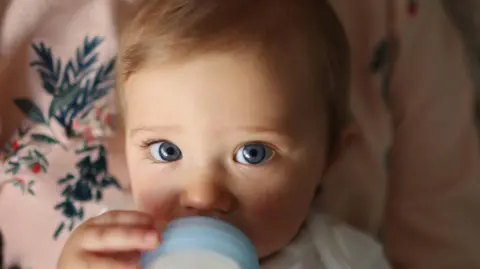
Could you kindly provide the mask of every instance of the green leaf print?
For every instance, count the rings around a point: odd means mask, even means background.
[[[37,123],[46,124],[47,122],[43,115],[41,111],[33,102],[28,99],[22,98],[18,99],[15,99],[14,102],[19,109],[32,121]]]
[[[34,140],[36,142],[51,144],[57,144],[60,142],[55,139],[46,135],[42,134],[32,134],[31,136],[32,140]]]

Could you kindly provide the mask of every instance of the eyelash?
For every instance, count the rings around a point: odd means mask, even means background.
[[[162,142],[166,140],[156,139],[147,139],[141,142],[140,143],[140,147],[145,150],[144,159],[149,161],[153,164],[157,164],[159,162],[155,160],[154,160],[151,155],[149,150],[148,150],[150,146],[156,143]]]
[[[140,144],[141,147],[145,149],[149,148],[152,145],[156,143],[163,142],[166,140],[152,139],[149,139],[142,141]]]
[[[151,145],[152,145],[156,143],[167,141],[168,140],[162,139],[146,139],[140,143],[140,147],[143,149],[148,150]],[[255,141],[251,143],[262,143],[269,147],[274,151],[274,155],[271,157],[274,157],[279,154],[279,148],[270,143],[259,141]],[[158,161],[154,160],[151,155],[149,151],[145,152],[145,159],[149,160],[154,164],[158,163]],[[234,156],[235,152],[242,146],[237,146],[239,147],[236,147],[233,153]]]

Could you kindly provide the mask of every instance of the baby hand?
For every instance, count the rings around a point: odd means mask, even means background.
[[[57,269],[134,269],[138,268],[139,259],[142,252],[154,249],[159,242],[158,232],[153,219],[149,216],[143,213],[134,211],[111,211],[97,217],[91,218],[73,231],[63,249],[57,265]]]

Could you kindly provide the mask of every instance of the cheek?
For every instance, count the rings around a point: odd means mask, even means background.
[[[253,221],[247,224],[254,229],[247,232],[257,248],[258,254],[260,258],[268,256],[280,250],[290,243],[290,242],[297,234],[308,213],[310,206],[310,200],[305,195],[301,196],[292,195],[274,196],[263,198],[254,206],[250,216]]]
[[[254,199],[249,200],[250,213],[253,217],[252,219],[262,220],[270,222],[276,222],[279,224],[285,224],[285,226],[297,226],[302,222],[310,207],[313,196],[310,193],[310,188],[303,188],[297,185],[295,186],[287,186],[289,187],[275,192],[263,193]]]
[[[290,242],[298,232],[302,224],[306,218],[310,209],[314,191],[317,179],[310,175],[310,178],[301,178],[299,174],[294,175],[292,172],[286,174],[291,176],[284,179],[274,179],[284,183],[274,188],[268,188],[270,191],[260,191],[260,187],[257,195],[251,195],[247,203],[244,214],[248,221],[247,225],[253,230],[249,230],[251,236],[258,248],[261,256],[268,255],[279,250]]]
[[[167,220],[172,219],[175,206],[175,197],[174,193],[169,191],[165,189],[156,189],[151,186],[144,185],[145,187],[141,186],[137,186],[132,188],[133,194],[134,199],[138,210],[153,215],[156,219]]]
[[[131,187],[133,196],[137,209],[143,212],[151,214],[158,218],[165,219],[169,219],[173,211],[174,203],[176,200],[175,186],[171,183],[175,180],[169,180],[169,175],[163,171],[162,166],[157,164],[152,163],[139,153],[131,150],[127,150],[127,160],[131,182]]]
[[[255,215],[268,216],[274,219],[285,221],[285,218],[304,216],[309,209],[317,186],[322,173],[323,166],[313,165],[303,158],[295,165],[288,166],[271,173],[267,176],[263,177],[263,180],[268,180],[275,183],[264,187],[262,192],[260,186],[256,187],[258,190],[256,197],[249,202],[251,208]]]
[[[148,181],[153,178],[144,172],[145,177],[132,180],[132,192],[134,201],[138,210],[146,213],[152,215],[156,220],[167,221],[174,217],[176,208],[178,204],[178,191],[176,191],[176,187],[171,184],[166,184],[166,182],[162,182]]]

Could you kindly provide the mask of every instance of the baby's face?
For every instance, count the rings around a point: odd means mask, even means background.
[[[326,147],[326,133],[325,114],[318,96],[298,77],[292,78],[298,69],[270,72],[253,55],[239,54],[209,54],[180,63],[147,68],[132,75],[126,82],[126,141],[127,157],[134,198],[139,209],[153,215],[160,221],[168,221],[178,217],[196,215],[213,216],[234,224],[248,235],[256,246],[260,257],[271,254],[283,247],[296,235],[309,210],[317,186],[324,170]]]

